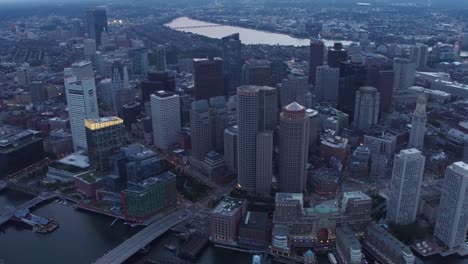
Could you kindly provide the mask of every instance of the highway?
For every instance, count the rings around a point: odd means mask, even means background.
[[[163,234],[171,228],[176,225],[188,218],[192,214],[187,210],[181,209],[164,217],[145,228],[106,254],[95,262],[95,264],[113,264],[122,263],[137,252],[139,250],[149,244],[149,243]]]

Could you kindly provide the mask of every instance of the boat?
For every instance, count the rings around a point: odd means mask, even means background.
[[[328,258],[329,262],[333,264],[337,264],[338,263],[334,254],[330,252],[328,254]]]
[[[165,247],[165,248],[171,251],[175,251],[176,250],[176,246],[172,245],[169,245],[167,244],[163,246]]]
[[[15,212],[13,217],[12,218],[13,221],[21,223],[24,223],[31,227],[32,227],[33,232],[41,233],[44,234],[49,233],[53,231],[59,227],[59,226],[58,222],[52,219],[47,219],[33,214],[27,209],[23,209],[25,210],[19,210]]]

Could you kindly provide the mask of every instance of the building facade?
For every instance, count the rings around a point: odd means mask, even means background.
[[[180,103],[179,96],[169,92],[159,91],[155,94],[151,95],[151,108],[153,129],[154,145],[161,149],[168,149],[172,145],[176,143],[178,134],[181,130],[180,109]]]
[[[256,175],[257,133],[268,130],[274,130],[278,122],[278,112],[277,108],[278,100],[277,89],[266,86],[242,86],[237,89],[238,101],[238,176],[240,187],[250,192],[256,192]]]
[[[362,130],[368,129],[377,124],[379,118],[380,100],[380,94],[376,88],[370,86],[366,86],[360,88],[356,93],[355,107],[354,114],[354,123],[356,127]]]
[[[283,107],[283,111],[280,115],[279,148],[279,187],[281,192],[286,192],[301,193],[306,188],[306,169],[308,158],[309,124],[309,119],[305,113],[305,107],[295,102]]]
[[[444,181],[437,220],[436,223],[434,234],[449,250],[456,249],[463,245],[468,227],[468,165],[463,162],[455,162],[447,168]]]
[[[426,106],[427,100],[426,95],[423,93],[419,94],[417,103],[416,108],[412,114],[412,122],[411,126],[410,137],[408,147],[412,148],[416,148],[422,151],[424,144],[424,139],[426,128],[426,119],[427,121]]]
[[[84,120],[84,125],[86,128],[86,134],[88,150],[88,154],[91,168],[96,169],[98,172],[103,173],[108,172],[110,168],[109,157],[117,152],[125,143],[125,126],[122,119],[115,117],[102,117],[104,118],[88,119]]]
[[[425,163],[425,158],[418,149],[405,149],[395,156],[391,184],[389,201],[387,215],[387,220],[397,224],[408,224],[413,223],[416,219],[417,210]]]
[[[239,229],[239,225],[240,223],[247,213],[246,208],[246,203],[242,200],[229,197],[225,197],[212,211],[210,217],[210,240],[215,243],[231,245],[237,245],[238,241]]]

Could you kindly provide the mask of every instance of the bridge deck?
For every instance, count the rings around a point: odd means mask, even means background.
[[[188,218],[188,212],[184,210],[179,210],[164,217],[145,228],[118,246],[96,261],[95,264],[113,264],[122,263],[137,252],[139,250],[149,244],[149,243],[163,234],[171,228],[176,225]]]

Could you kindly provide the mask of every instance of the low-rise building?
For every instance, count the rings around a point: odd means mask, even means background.
[[[245,217],[240,224],[239,229],[239,246],[246,248],[259,249],[265,249],[270,243],[271,229],[271,225],[268,216],[267,212],[260,212],[248,211]]]
[[[314,191],[319,194],[324,195],[334,195],[338,191],[339,173],[337,170],[333,169],[322,168],[318,170],[317,170],[311,181]]]
[[[12,174],[44,159],[45,156],[43,144],[43,140],[40,136],[40,132],[32,130],[22,130],[11,127],[0,127],[0,177]]]
[[[363,259],[363,254],[361,250],[361,245],[357,239],[356,234],[352,231],[350,227],[346,225],[336,228],[336,248],[337,256],[341,263],[346,264],[361,264]]]
[[[246,205],[244,200],[234,198],[230,197],[226,197],[212,210],[210,217],[210,239],[215,243],[231,245],[238,245],[239,226],[242,220],[246,214]]]
[[[90,173],[89,168],[89,162],[88,157],[84,155],[80,152],[74,153],[63,158],[49,165],[48,168],[47,179],[52,181],[65,182],[73,182],[75,179],[75,177],[89,173]]]
[[[348,138],[345,138],[337,136],[332,136],[334,137],[327,137],[321,140],[321,143],[319,149],[320,157],[328,161],[330,158],[334,157],[341,161],[342,164],[346,164],[348,156],[349,150]]]
[[[378,257],[379,262],[385,263],[404,264],[413,264],[415,261],[415,257],[412,252],[411,249],[398,240],[377,224],[372,224],[368,226],[364,243],[368,250]]]
[[[176,176],[170,172],[166,172],[157,176],[146,179],[136,184],[130,184],[128,188],[121,193],[122,202],[124,215],[127,220],[134,221],[142,221],[150,218],[155,215],[176,205],[177,201],[176,180]]]

